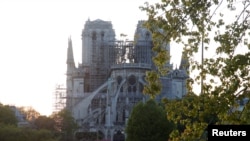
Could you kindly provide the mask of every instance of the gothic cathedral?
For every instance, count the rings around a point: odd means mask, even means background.
[[[100,139],[112,141],[120,141],[125,140],[124,132],[127,119],[128,119],[133,107],[137,102],[147,100],[148,97],[142,93],[143,87],[147,82],[145,80],[145,73],[155,68],[152,61],[153,52],[151,50],[153,46],[151,33],[147,29],[142,26],[143,21],[139,21],[135,32],[135,37],[133,41],[123,40],[117,40],[111,22],[98,19],[93,21],[87,20],[82,33],[82,63],[76,67],[74,59],[72,43],[71,39],[68,40],[67,63],[66,98],[66,108],[70,110],[79,127],[79,128],[76,134],[80,140],[84,140],[84,135],[92,135]],[[157,101],[165,97],[169,99],[180,98],[186,94],[186,79],[188,78],[187,71],[187,62],[185,58],[183,58],[179,68],[173,69],[172,64],[168,63],[166,64],[170,71],[166,76],[161,78],[163,89],[160,95],[156,97]],[[165,45],[166,49],[170,52],[170,45]]]

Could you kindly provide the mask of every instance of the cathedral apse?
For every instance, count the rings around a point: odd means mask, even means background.
[[[140,101],[144,101],[148,99],[148,97],[142,93],[143,87],[147,82],[145,80],[145,72],[155,69],[152,60],[153,55],[152,48],[153,46],[151,33],[147,29],[143,27],[143,21],[139,21],[135,30],[135,37],[133,41],[125,40],[119,40],[115,38],[115,33],[111,22],[98,19],[93,21],[87,20],[82,31],[82,64],[75,65],[71,39],[69,38],[67,59],[66,102],[66,108],[70,110],[79,127],[77,134],[80,140],[84,140],[84,135],[91,135],[94,139],[98,138],[113,141],[121,141],[125,140],[125,136],[124,132],[127,121],[134,105]],[[161,93],[156,99],[161,99],[165,97],[170,99],[177,98],[181,98],[186,92],[187,68],[181,67],[173,69],[172,65],[168,61],[167,64],[171,71],[166,76],[161,78],[163,87],[163,91]],[[166,48],[170,53],[170,47],[167,43]]]

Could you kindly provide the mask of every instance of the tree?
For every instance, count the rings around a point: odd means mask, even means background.
[[[126,128],[126,132],[127,136],[126,141],[166,141],[168,138],[168,136],[173,128],[173,124],[166,120],[166,115],[163,107],[158,105],[154,100],[150,99],[145,103],[140,102],[134,107],[130,116],[128,120],[128,123]]]
[[[54,120],[55,124],[55,128],[57,131],[57,132],[61,133],[62,137],[61,140],[64,141],[72,141],[74,137],[74,131],[75,131],[77,127],[77,123],[76,125],[74,118],[71,115],[70,111],[66,110],[68,109],[64,109],[60,111],[57,113],[55,113],[50,117]]]
[[[17,123],[17,119],[14,112],[10,107],[11,106],[3,105],[0,103],[0,124],[4,124],[15,125],[16,127]]]
[[[34,109],[35,108],[29,107],[21,107],[19,108],[22,113],[26,116],[26,120],[28,120],[28,121],[33,123],[35,119],[39,117],[40,115],[41,114]]]
[[[51,131],[55,131],[55,122],[51,117],[43,116],[39,116],[39,117],[35,119],[34,124],[37,130],[38,129],[46,129]]]
[[[0,126],[0,140],[3,141],[55,141],[59,140],[54,136],[54,134],[48,130],[36,130],[28,128],[21,128],[11,125],[3,125],[5,126]]]
[[[240,111],[236,110],[239,105],[238,101],[245,98],[249,98],[250,76],[249,72],[250,68],[250,45],[248,40],[249,32],[250,10],[249,12],[250,1],[244,0],[239,2],[232,0],[223,1],[223,0],[167,0],[162,0],[161,2],[153,4],[146,3],[140,8],[147,13],[148,19],[145,25],[152,33],[154,46],[153,50],[156,54],[153,60],[159,71],[150,72],[147,76],[148,81],[158,79],[160,75],[164,75],[164,65],[168,59],[164,54],[166,52],[162,46],[163,42],[175,42],[179,46],[183,47],[184,54],[189,59],[190,69],[189,75],[198,74],[187,81],[188,87],[188,91],[187,96],[180,100],[165,100],[168,119],[183,126],[183,130],[174,130],[171,135],[171,140],[190,140],[205,139],[205,133],[207,125],[212,124],[240,124],[248,122],[244,118],[239,115],[246,115]],[[160,84],[156,84],[152,82],[146,87],[145,93],[153,96],[158,94]],[[195,91],[194,84],[199,84],[201,88],[199,92]],[[196,57],[199,52],[201,52],[201,60]],[[209,52],[209,56],[204,57],[204,52]],[[244,111],[249,111],[249,106],[246,106]]]

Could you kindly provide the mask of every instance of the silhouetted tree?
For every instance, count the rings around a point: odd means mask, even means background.
[[[11,106],[5,105],[0,104],[0,124],[4,124],[15,125],[16,127],[17,123],[17,119],[14,112],[10,107]]]
[[[127,136],[126,141],[164,141],[168,140],[169,135],[173,128],[174,128],[174,124],[170,122],[166,119],[166,115],[165,111],[163,107],[158,105],[154,100],[150,99],[145,103],[141,102],[136,105],[133,109],[131,114],[128,120],[126,131]]]
[[[55,128],[62,136],[61,140],[64,141],[72,141],[74,138],[74,132],[77,127],[77,125],[74,120],[74,119],[71,115],[71,113],[66,109],[64,109],[62,110],[57,113],[52,114],[51,118],[55,121]]]
[[[53,118],[45,116],[39,116],[39,117],[35,119],[34,124],[37,130],[38,129],[46,129],[52,131],[56,131],[55,128],[55,122]]]

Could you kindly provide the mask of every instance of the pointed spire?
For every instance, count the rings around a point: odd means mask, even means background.
[[[74,68],[75,66],[74,58],[73,54],[73,50],[71,37],[68,38],[68,43],[67,58],[67,64],[72,66],[72,64]]]
[[[183,50],[182,55],[182,56],[179,68],[180,69],[188,70],[189,68],[189,60],[187,55]]]

